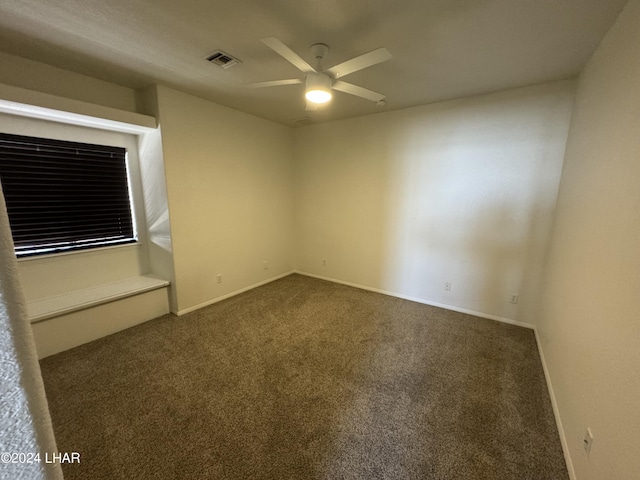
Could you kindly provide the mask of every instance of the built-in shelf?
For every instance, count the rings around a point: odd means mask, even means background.
[[[145,275],[83,289],[34,300],[27,301],[27,309],[29,318],[32,323],[38,322],[95,306],[154,290],[167,287],[170,282],[153,276]]]

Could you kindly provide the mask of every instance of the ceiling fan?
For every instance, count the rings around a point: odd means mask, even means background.
[[[297,78],[253,83],[245,85],[251,88],[258,88],[305,83],[305,96],[307,100],[306,110],[316,110],[318,106],[327,102],[332,98],[331,90],[336,90],[372,101],[381,106],[385,106],[385,96],[373,91],[338,79],[352,73],[388,60],[393,56],[384,48],[380,48],[370,52],[351,59],[325,70],[321,64],[329,49],[327,45],[320,43],[312,45],[311,49],[317,62],[315,68],[311,67],[308,63],[279,40],[273,37],[269,37],[261,40],[266,45],[306,74],[304,79]]]

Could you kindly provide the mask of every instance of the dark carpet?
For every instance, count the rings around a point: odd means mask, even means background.
[[[41,365],[59,451],[81,453],[81,465],[63,465],[66,480],[76,479],[319,479],[564,480],[568,477],[533,331],[299,275],[292,275],[182,317],[169,315],[43,360]]]

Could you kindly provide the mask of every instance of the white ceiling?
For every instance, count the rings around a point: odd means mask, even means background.
[[[303,76],[296,68],[259,41],[274,35],[314,66],[309,46],[322,41],[331,47],[324,66],[328,67],[383,46],[393,54],[393,59],[348,76],[344,80],[387,95],[386,110],[390,110],[566,78],[578,74],[623,7],[625,0],[178,0],[3,0],[0,4],[0,50],[137,89],[158,82],[258,116],[291,125],[307,115],[317,122],[380,112],[374,103],[336,91],[333,102],[316,112],[305,112],[302,84],[259,89],[242,87],[246,83]],[[226,71],[204,60],[216,48],[239,58],[243,63]]]

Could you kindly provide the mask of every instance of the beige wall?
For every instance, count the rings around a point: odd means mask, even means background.
[[[170,215],[178,312],[184,312],[209,303],[218,298],[290,271],[292,267],[292,210],[293,200],[291,130],[287,127],[230,109],[199,98],[163,87],[158,87],[159,122],[161,127]],[[222,284],[216,281],[216,274],[222,274]],[[264,261],[268,261],[268,270],[264,270]]]
[[[295,131],[297,268],[301,271],[400,294],[424,301],[532,324],[540,272],[553,213],[574,93],[574,82],[566,81],[302,128]],[[521,296],[517,305],[508,303],[512,294]],[[444,282],[452,282],[452,291],[444,291]]]
[[[292,200],[293,178],[291,129],[162,87],[148,89],[140,92],[22,58],[0,53],[0,84],[13,85],[29,91],[45,93],[134,113],[137,108],[162,116],[162,145],[156,145],[146,136],[141,148],[164,156],[166,181],[169,186],[170,214],[177,217],[175,227],[169,227],[167,210],[154,213],[153,205],[146,204],[146,216],[150,218],[150,261],[148,247],[107,253],[89,252],[70,257],[38,260],[22,264],[25,289],[30,297],[38,297],[80,287],[76,283],[96,284],[119,277],[152,271],[172,280],[172,310],[190,309],[290,271],[292,267]],[[89,267],[91,275],[70,275],[55,283],[42,280],[52,275],[41,275],[41,264],[50,272],[51,268],[83,272]],[[11,132],[26,123],[37,121],[11,117],[8,122]],[[156,167],[150,175],[142,158],[143,173],[151,180],[162,177]],[[143,178],[146,194],[157,190]],[[77,128],[64,125],[58,128],[67,132]],[[215,280],[216,273],[224,276],[220,285]],[[116,262],[103,261],[116,256]],[[178,304],[178,289],[183,293]],[[153,197],[145,194],[147,203]]]
[[[134,112],[136,104],[135,93],[132,89],[76,73],[24,58],[0,52],[0,83],[19,87],[104,106]]]
[[[631,0],[581,75],[567,147],[546,274],[539,333],[576,475],[579,480],[640,479],[640,255],[640,1]],[[581,444],[587,427],[591,427],[595,438],[590,457],[586,456]]]

